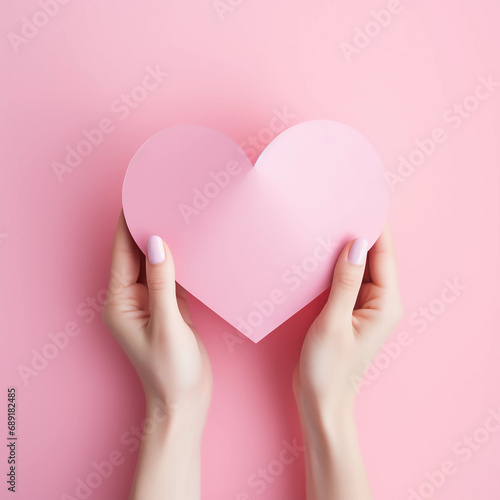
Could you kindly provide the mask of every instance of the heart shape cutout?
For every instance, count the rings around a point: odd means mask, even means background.
[[[362,135],[351,127],[329,120],[314,120],[295,125],[278,135],[263,151],[254,166],[239,146],[229,137],[219,131],[196,125],[173,126],[157,133],[144,143],[130,161],[124,180],[122,193],[124,214],[131,234],[142,251],[146,252],[148,237],[153,234],[161,236],[169,245],[175,261],[177,282],[252,341],[259,341],[315,298],[330,286],[334,265],[342,248],[349,240],[359,237],[367,238],[370,248],[384,227],[388,206],[388,191],[381,162],[374,149]]]

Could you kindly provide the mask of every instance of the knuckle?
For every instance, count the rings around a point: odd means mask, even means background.
[[[359,286],[357,277],[350,273],[346,272],[342,272],[337,275],[336,284],[339,288],[348,292],[356,292]]]
[[[121,302],[118,297],[116,297],[112,294],[108,294],[108,295],[101,311],[101,317],[103,321],[107,326],[111,328],[116,320],[116,318],[120,316],[121,312]]]
[[[159,272],[152,272],[148,278],[148,288],[153,291],[161,291],[166,289],[168,284],[167,277],[163,273]]]

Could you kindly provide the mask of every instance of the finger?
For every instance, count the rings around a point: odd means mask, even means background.
[[[118,294],[126,287],[136,283],[138,278],[140,267],[140,251],[133,239],[129,231],[122,211],[119,217],[112,250],[110,278],[108,287],[109,295]]]
[[[383,288],[393,289],[397,287],[397,272],[394,249],[390,230],[387,224],[382,233],[368,253],[368,264],[370,268],[370,275],[372,283]]]
[[[150,321],[158,325],[166,325],[173,319],[178,319],[180,315],[177,303],[176,293],[175,272],[173,258],[168,247],[159,236],[154,235],[149,238],[147,248],[147,257],[146,268],[147,284],[149,292],[150,308]]]
[[[335,266],[331,290],[329,296],[324,312],[333,320],[350,320],[352,314],[363,278],[368,244],[366,239],[359,238],[347,244],[340,255]]]

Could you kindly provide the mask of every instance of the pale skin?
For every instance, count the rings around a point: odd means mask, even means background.
[[[176,284],[173,258],[166,244],[162,242],[165,257],[162,262],[150,263],[133,241],[121,213],[118,223],[113,247],[108,297],[103,312],[103,319],[122,347],[136,370],[144,387],[147,417],[155,424],[143,437],[129,500],[200,500],[200,455],[202,434],[211,399],[212,377],[209,359],[187,309],[184,290]],[[355,264],[347,260],[352,241],[345,247],[336,264],[331,290],[327,303],[308,331],[294,375],[293,383],[306,449],[307,500],[368,500],[372,497],[358,442],[354,417],[356,382],[362,376],[366,360],[371,360],[402,316],[402,308],[398,290],[394,253],[388,227],[368,253],[366,263]]]

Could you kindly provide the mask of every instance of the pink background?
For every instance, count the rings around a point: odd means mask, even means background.
[[[242,1],[219,16],[212,1],[73,1],[64,6],[15,51],[8,35],[21,33],[24,16],[32,20],[41,6],[33,1],[4,3],[2,58],[0,209],[1,327],[2,433],[6,433],[6,387],[18,387],[18,495],[22,500],[75,498],[76,483],[94,471],[91,463],[104,461],[117,449],[125,459],[88,497],[97,500],[127,497],[137,456],[123,440],[144,419],[144,401],[138,377],[97,314],[93,317],[85,301],[99,298],[107,285],[112,240],[121,201],[121,183],[129,160],[140,145],[155,132],[176,123],[197,123],[222,130],[239,143],[259,133],[263,150],[274,108],[294,114],[293,123],[325,117],[353,125],[373,143],[389,172],[398,173],[399,155],[407,156],[438,127],[446,137],[425,160],[393,188],[390,217],[396,245],[406,315],[390,340],[405,332],[412,342],[374,374],[359,394],[357,412],[361,444],[376,499],[407,499],[412,488],[439,500],[499,499],[500,430],[482,431],[490,411],[500,411],[498,310],[500,86],[492,91],[467,118],[455,119],[454,103],[478,104],[472,97],[481,77],[500,82],[500,2],[493,0],[404,1],[387,26],[367,25],[374,37],[348,61],[340,48],[372,19],[372,10],[386,9],[393,1]],[[226,334],[233,332],[228,325],[196,300],[191,300],[192,313],[211,356],[216,384],[203,447],[203,498],[297,500],[305,498],[302,455],[281,470],[277,463],[284,441],[302,443],[291,387],[291,375],[306,330],[325,299],[321,297],[257,345],[246,340],[229,348]],[[107,117],[115,126],[82,162],[59,181],[52,167],[83,139],[82,130],[94,128]],[[72,321],[82,330],[44,368],[23,382],[18,370],[51,342],[49,335],[63,330]],[[143,80],[148,66],[171,73],[124,117],[113,103]],[[425,487],[426,476],[452,460],[454,471],[435,492]],[[261,467],[275,474],[262,492],[248,482]],[[449,305],[439,299],[448,279],[464,285],[466,290],[444,295]],[[431,304],[432,321],[416,318]],[[464,440],[472,434],[474,450],[466,454]],[[1,471],[6,474],[6,448],[2,444]],[[0,498],[7,498],[6,485],[2,482]]]

